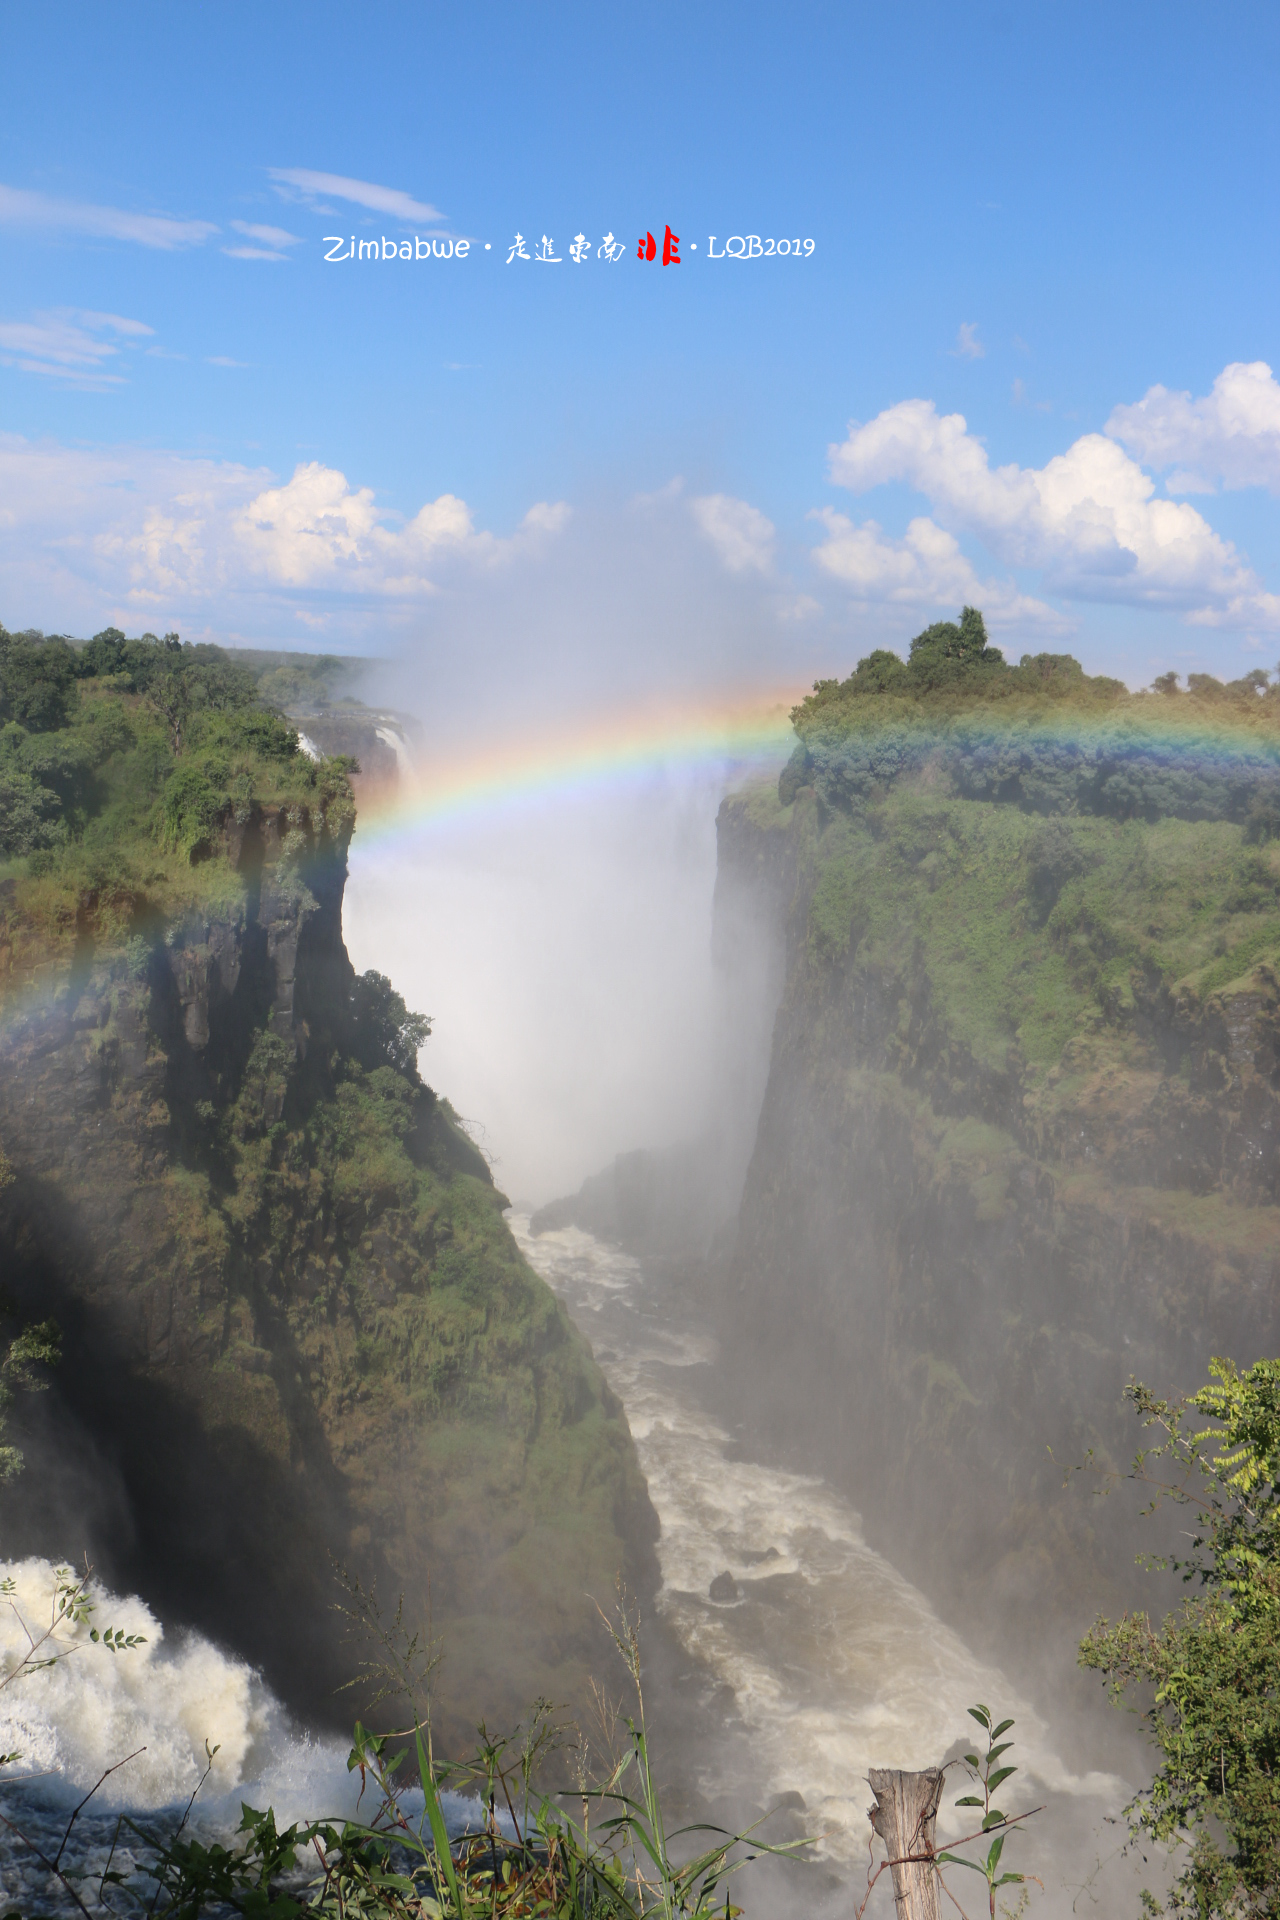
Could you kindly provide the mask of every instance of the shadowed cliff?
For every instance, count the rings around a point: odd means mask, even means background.
[[[287,726],[242,685],[219,706],[189,700],[178,726],[146,682],[117,647],[99,673],[66,676],[53,726],[23,726],[11,753],[72,756],[91,726],[116,744],[92,766],[76,819],[19,858],[11,807],[8,862],[0,865],[0,1146],[11,1177],[0,1193],[0,1256],[6,1288],[25,1312],[59,1319],[67,1349],[52,1392],[26,1414],[27,1473],[4,1496],[5,1552],[91,1553],[111,1581],[139,1589],[165,1618],[198,1627],[258,1663],[285,1700],[314,1718],[347,1722],[359,1699],[333,1696],[360,1656],[342,1637],[334,1562],[376,1582],[382,1601],[430,1624],[442,1641],[441,1732],[514,1719],[536,1693],[577,1704],[601,1645],[591,1594],[606,1600],[620,1571],[639,1587],[651,1581],[653,1519],[623,1416],[566,1313],[515,1250],[485,1161],[416,1069],[423,1027],[380,975],[355,976],[341,938],[341,903],[354,813],[344,762],[311,763]]]

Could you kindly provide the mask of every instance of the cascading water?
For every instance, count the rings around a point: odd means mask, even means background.
[[[901,1575],[865,1542],[857,1513],[823,1480],[751,1462],[704,1403],[704,1384],[716,1361],[716,1340],[662,1265],[646,1264],[574,1227],[534,1235],[525,1213],[511,1213],[508,1221],[526,1257],[565,1301],[624,1406],[661,1525],[659,1606],[675,1637],[706,1673],[740,1739],[707,1742],[688,1756],[706,1800],[764,1809],[788,1796],[802,1796],[804,1827],[842,1883],[861,1881],[867,1857],[870,1766],[921,1768],[955,1755],[975,1732],[966,1709],[980,1701],[1014,1717],[1023,1806],[1048,1801],[1050,1810],[1006,1862],[1043,1876],[1047,1897],[1036,1911],[1057,1917],[1088,1909],[1103,1869],[1109,1898],[1136,1905],[1115,1819],[1127,1796],[1123,1783],[1108,1773],[1073,1774],[1059,1759],[1051,1727],[996,1669],[978,1660]],[[961,1771],[957,1787],[945,1793],[938,1834],[949,1841],[968,1830],[952,1802],[970,1788]],[[885,1875],[867,1913],[893,1910]]]
[[[278,1824],[355,1814],[360,1778],[347,1770],[348,1743],[299,1730],[254,1670],[195,1634],[170,1638],[141,1599],[112,1595],[92,1581],[93,1622],[145,1637],[142,1645],[117,1653],[89,1639],[89,1623],[58,1631],[57,1645],[66,1657],[0,1687],[0,1753],[18,1755],[0,1773],[0,1890],[22,1913],[73,1914],[76,1908],[34,1851],[57,1855],[73,1809],[102,1780],[74,1827],[62,1861],[90,1912],[97,1912],[99,1879],[107,1863],[127,1873],[148,1848],[121,1816],[164,1838],[172,1835],[198,1787],[189,1829],[227,1841],[240,1823],[242,1803],[275,1810]],[[31,1643],[49,1624],[59,1573],[50,1561],[30,1559],[0,1567],[14,1590],[0,1606],[0,1675],[13,1673]],[[443,1797],[448,1824],[459,1833],[482,1817],[478,1801],[448,1792]],[[145,1912],[154,1886],[143,1880],[131,1889],[109,1889],[111,1912]],[[403,1801],[410,1813],[422,1806],[420,1793]]]
[[[750,1461],[704,1400],[716,1342],[672,1277],[575,1228],[533,1235],[527,1213],[509,1219],[525,1255],[567,1303],[626,1409],[660,1523],[660,1607],[671,1634],[703,1676],[714,1710],[686,1712],[681,1764],[703,1804],[749,1816],[791,1796],[828,1872],[797,1887],[778,1875],[740,1893],[755,1914],[788,1913],[797,1897],[814,1913],[832,1901],[843,1911],[866,1861],[869,1766],[922,1767],[959,1751],[969,1705],[980,1699],[1015,1717],[1024,1797],[1051,1804],[1015,1862],[1045,1878],[1044,1920],[1089,1909],[1104,1886],[1109,1907],[1135,1903],[1115,1821],[1125,1788],[1107,1773],[1073,1774],[1058,1758],[1052,1727],[996,1670],[977,1659],[885,1559],[866,1546],[856,1512],[823,1480]],[[191,1818],[203,1836],[232,1834],[243,1803],[274,1808],[278,1822],[351,1813],[356,1799],[345,1743],[298,1730],[254,1671],[195,1634],[169,1637],[142,1601],[94,1589],[95,1621],[146,1638],[132,1652],[112,1653],[76,1628],[69,1658],[0,1689],[0,1752],[23,1756],[0,1773],[0,1817],[53,1856],[75,1805],[120,1760],[79,1819],[65,1857],[92,1912],[95,1883],[115,1845],[114,1867],[128,1867],[140,1846],[119,1824],[122,1812],[158,1832],[171,1832],[208,1768]],[[28,1560],[0,1568],[14,1590],[0,1614],[0,1674],[11,1672],[48,1618],[56,1571],[48,1561]],[[0,1829],[0,1888],[22,1911],[74,1911],[33,1853],[7,1825]],[[477,1803],[447,1795],[450,1824],[459,1832],[478,1818]],[[963,1830],[952,1802],[964,1784],[945,1795],[939,1834],[950,1840]],[[886,1877],[873,1895],[868,1916],[892,1911]],[[658,1695],[650,1704],[656,1723],[677,1704]],[[132,1912],[134,1903],[116,1891],[115,1911]]]

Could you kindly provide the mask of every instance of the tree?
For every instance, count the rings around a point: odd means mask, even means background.
[[[908,665],[910,679],[919,688],[950,686],[966,681],[975,668],[989,669],[1003,667],[1002,651],[989,645],[983,616],[979,610],[965,606],[959,622],[936,622],[911,641]]]
[[[1147,1892],[1142,1896],[1148,1912],[1239,1920],[1280,1916],[1280,1360],[1262,1360],[1241,1374],[1230,1360],[1214,1358],[1210,1383],[1184,1400],[1164,1401],[1136,1382],[1125,1390],[1143,1424],[1164,1436],[1156,1445],[1139,1452],[1127,1477],[1153,1489],[1147,1514],[1167,1500],[1188,1510],[1192,1524],[1186,1555],[1148,1556],[1149,1567],[1176,1572],[1193,1591],[1155,1628],[1147,1615],[1126,1616],[1113,1625],[1100,1618],[1080,1645],[1080,1663],[1106,1676],[1116,1705],[1136,1692],[1147,1701],[1142,1713],[1159,1760],[1152,1785],[1138,1794],[1128,1811],[1134,1832],[1188,1852],[1166,1909]]]
[[[402,996],[387,977],[370,969],[353,981],[352,1008],[355,1019],[357,1053],[363,1065],[371,1068],[387,1064],[416,1081],[418,1077],[417,1053],[431,1033],[430,1017],[409,1011]]]
[[[0,627],[0,721],[15,721],[29,732],[43,733],[66,725],[75,657],[68,643],[60,638],[7,633]]]

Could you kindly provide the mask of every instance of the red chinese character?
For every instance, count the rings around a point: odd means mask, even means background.
[[[677,250],[680,243],[679,236],[675,235],[667,223],[665,230],[665,235],[662,258],[662,264],[680,264],[680,257]]]
[[[639,240],[637,257],[642,260],[652,261],[655,257],[656,251],[656,244],[653,234],[649,232]]]

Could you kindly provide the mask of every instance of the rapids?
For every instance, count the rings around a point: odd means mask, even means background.
[[[507,1216],[523,1252],[568,1306],[625,1407],[660,1523],[658,1611],[688,1670],[659,1672],[647,1698],[653,1727],[676,1725],[678,1752],[668,1752],[686,1804],[730,1826],[744,1824],[789,1795],[788,1825],[763,1837],[818,1836],[819,1869],[775,1865],[735,1884],[735,1898],[760,1920],[796,1911],[846,1913],[861,1898],[868,1844],[866,1771],[873,1765],[916,1768],[958,1755],[969,1738],[966,1708],[979,1700],[1014,1718],[1021,1805],[1049,1805],[1019,1851],[1011,1841],[1006,1863],[1040,1874],[1046,1886],[1033,1911],[1053,1920],[1080,1913],[1134,1911],[1142,1863],[1123,1854],[1125,1784],[1107,1772],[1074,1773],[1062,1762],[1050,1711],[1022,1697],[998,1670],[976,1658],[907,1581],[864,1541],[857,1512],[824,1480],[753,1460],[709,1406],[718,1361],[714,1338],[668,1266],[644,1263],[574,1227],[533,1236],[525,1212]],[[114,1763],[134,1755],[105,1781],[78,1822],[67,1856],[95,1913],[92,1876],[105,1866],[122,1813],[170,1832],[208,1767],[192,1818],[204,1836],[234,1832],[242,1803],[274,1807],[279,1823],[352,1811],[355,1791],[345,1743],[297,1728],[253,1669],[193,1633],[169,1637],[142,1600],[94,1589],[95,1623],[146,1637],[134,1651],[113,1654],[79,1630],[69,1659],[0,1690],[0,1752],[23,1756],[0,1773],[0,1821],[17,1824],[48,1853],[56,1852],[71,1809]],[[50,1562],[29,1560],[0,1567],[15,1589],[0,1609],[0,1672],[9,1672],[47,1616],[55,1580]],[[71,1913],[30,1850],[0,1825],[0,1889],[22,1912]],[[944,1840],[964,1831],[952,1802],[969,1784],[957,1773],[938,1826]],[[477,1802],[446,1795],[450,1826],[460,1832],[480,1814]],[[884,1875],[866,1912],[887,1920],[894,1904]],[[146,1910],[115,1893],[115,1912]],[[113,1864],[129,1863],[127,1832]]]
[[[999,1671],[977,1659],[915,1589],[864,1541],[858,1513],[823,1479],[754,1462],[705,1403],[717,1362],[715,1339],[664,1262],[645,1263],[575,1227],[533,1235],[528,1214],[507,1215],[525,1257],[565,1301],[626,1410],[662,1533],[657,1544],[662,1582],[656,1605],[678,1642],[702,1672],[706,1702],[738,1737],[725,1740],[709,1729],[685,1754],[700,1794],[712,1807],[756,1814],[792,1794],[802,1796],[801,1830],[820,1837],[817,1851],[839,1885],[834,1910],[848,1912],[848,1891],[865,1886],[871,1765],[915,1769],[955,1757],[976,1732],[966,1710],[977,1702],[1014,1717],[1015,1751],[1005,1757],[1022,1768],[1015,1808],[1048,1804],[1023,1845],[1010,1839],[1005,1865],[1038,1873],[1046,1884],[1033,1912],[1057,1917],[1091,1910],[1136,1911],[1141,1861],[1122,1857],[1124,1827],[1115,1823],[1131,1789],[1109,1772],[1074,1773],[1059,1758],[1053,1726]],[[800,1877],[791,1909],[781,1869],[772,1869],[767,1907],[782,1900],[782,1911],[816,1907],[802,1868],[784,1870]],[[940,1838],[957,1839],[968,1815],[955,1812],[954,1799],[971,1788],[961,1769],[945,1794],[938,1825]],[[868,1916],[894,1910],[886,1874],[873,1894]],[[727,1573],[738,1597],[713,1601],[711,1582]],[[961,1895],[984,1889],[972,1874],[951,1872]],[[741,1880],[733,1898],[761,1910]],[[661,1699],[650,1704],[650,1719],[660,1723]]]
[[[95,1882],[107,1864],[126,1869],[143,1849],[121,1816],[154,1833],[172,1834],[198,1787],[190,1825],[202,1838],[228,1840],[240,1822],[242,1803],[275,1810],[278,1824],[355,1813],[359,1781],[347,1768],[348,1743],[298,1728],[255,1671],[195,1633],[170,1638],[141,1598],[114,1595],[92,1582],[93,1624],[145,1636],[145,1644],[118,1654],[90,1641],[88,1625],[58,1633],[68,1657],[0,1688],[0,1753],[21,1756],[0,1772],[0,1890],[24,1915],[67,1915],[76,1911],[15,1828],[51,1858],[58,1852],[72,1810],[112,1768],[75,1824],[64,1859],[91,1913],[99,1911]],[[0,1578],[13,1580],[14,1592],[0,1603],[0,1674],[10,1673],[50,1618],[58,1571],[46,1560],[0,1564]],[[478,1801],[447,1791],[442,1797],[450,1829],[461,1833],[482,1818]],[[107,1912],[145,1913],[152,1888],[109,1890]],[[411,1813],[423,1805],[420,1792],[401,1801]]]

